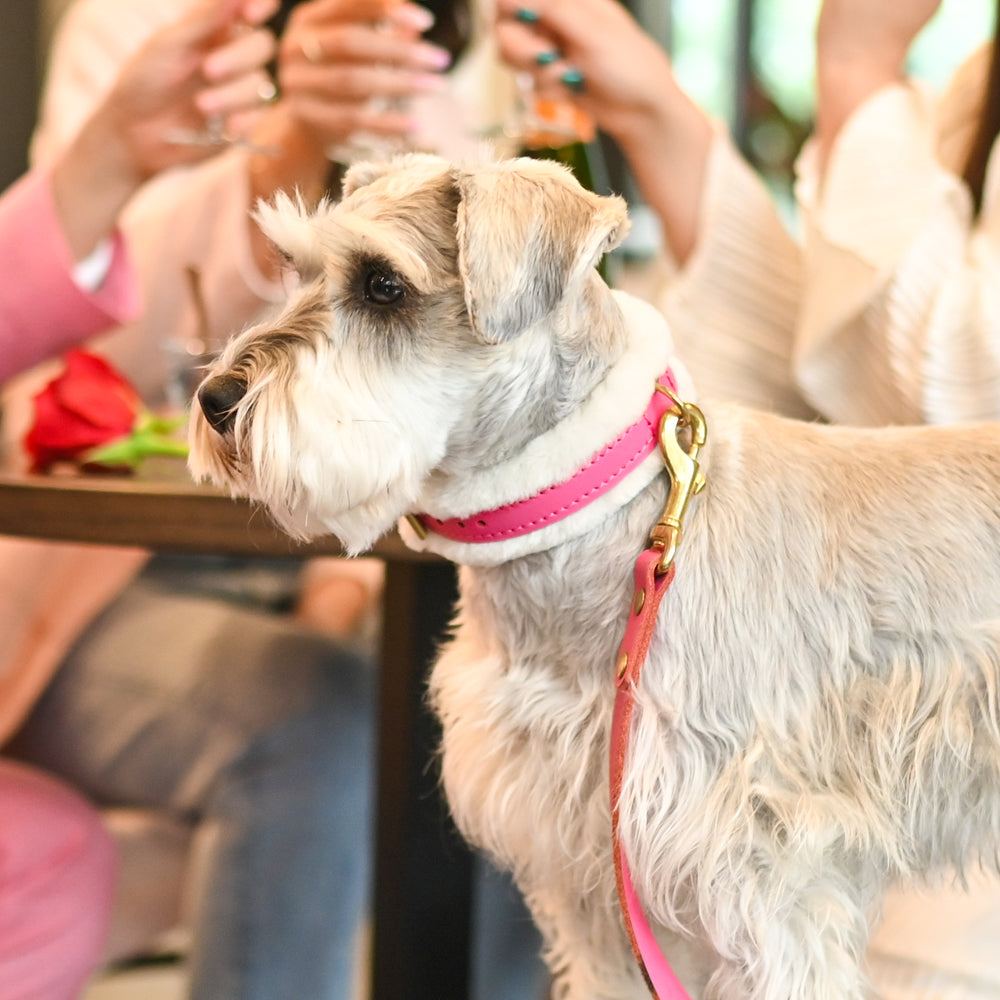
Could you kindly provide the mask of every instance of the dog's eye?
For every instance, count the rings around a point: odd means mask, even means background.
[[[396,303],[403,297],[405,289],[403,284],[394,274],[381,271],[370,271],[365,278],[364,288],[366,300],[379,305],[390,305]]]

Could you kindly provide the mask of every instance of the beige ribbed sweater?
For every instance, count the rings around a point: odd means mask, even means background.
[[[794,365],[799,385],[814,405],[832,420],[855,424],[940,423],[1000,418],[1000,194],[995,151],[988,171],[981,217],[972,221],[970,195],[958,175],[969,142],[985,76],[987,53],[984,49],[963,66],[940,103],[929,91],[914,84],[887,87],[858,110],[840,134],[821,185],[811,148],[800,158],[798,188],[805,238],[803,297],[796,338]]]

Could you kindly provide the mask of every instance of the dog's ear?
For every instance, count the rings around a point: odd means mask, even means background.
[[[345,198],[356,191],[391,173],[426,164],[440,169],[446,165],[446,161],[436,155],[421,153],[402,153],[385,160],[373,161],[360,161],[349,167],[342,180],[342,194]]]
[[[297,191],[294,198],[279,190],[271,203],[259,200],[252,217],[263,232],[285,258],[305,277],[320,272],[323,262],[316,236],[314,218],[328,210],[330,204],[324,200],[314,211],[310,211],[303,197]]]
[[[602,255],[620,244],[628,230],[627,207],[620,197],[600,197],[581,187],[568,170],[553,162],[522,159],[455,173],[460,198],[456,220],[459,267],[465,287],[465,298],[474,331],[488,344],[509,339],[545,318],[595,265]]]
[[[342,196],[347,197],[355,191],[370,184],[386,174],[393,168],[389,161],[361,161],[350,166],[344,175],[342,182]]]

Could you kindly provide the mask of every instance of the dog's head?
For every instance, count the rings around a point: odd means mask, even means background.
[[[593,265],[624,236],[628,225],[624,202],[587,193],[562,167],[542,161],[519,160],[462,168],[435,157],[413,155],[385,164],[361,164],[348,171],[343,201],[309,212],[285,195],[258,210],[258,221],[297,275],[299,285],[274,319],[246,330],[229,344],[199,389],[191,421],[192,472],[262,502],[285,530],[299,538],[334,532],[351,552],[363,550],[417,502],[426,479],[489,464],[558,419],[577,383],[595,380],[621,347],[614,309]]]

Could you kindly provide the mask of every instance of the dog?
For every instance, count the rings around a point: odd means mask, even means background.
[[[628,230],[625,203],[587,192],[555,164],[526,160],[464,165],[415,155],[349,170],[341,203],[309,211],[287,196],[257,210],[261,225],[297,273],[298,284],[277,316],[234,337],[202,382],[191,421],[192,473],[259,501],[288,533],[301,539],[334,532],[350,553],[360,553],[397,524],[408,544],[436,551],[461,565],[455,628],[432,672],[430,699],[443,724],[441,780],[463,835],[512,871],[541,929],[560,1000],[637,1000],[648,995],[620,916],[611,847],[608,761],[616,654],[633,602],[633,565],[670,496],[671,477],[658,450],[641,456],[598,498],[514,532],[490,520],[562,485],[644,414],[667,373],[682,404],[696,399],[661,314],[601,282],[594,265]],[[697,460],[706,488],[691,497],[635,702],[617,824],[639,899],[661,946],[691,996],[730,1000],[858,1000],[867,994],[864,951],[886,887],[997,859],[1000,842],[1000,431],[995,427],[852,429],[800,422],[708,400],[701,405],[708,434]]]

